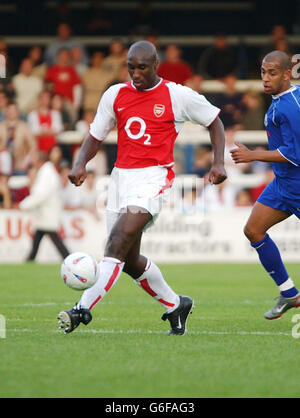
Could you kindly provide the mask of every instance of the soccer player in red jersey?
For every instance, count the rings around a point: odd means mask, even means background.
[[[118,131],[118,150],[116,163],[112,173],[108,192],[107,213],[108,238],[103,259],[99,264],[99,276],[95,285],[85,291],[80,300],[72,310],[59,312],[58,318],[60,326],[67,333],[71,332],[81,323],[88,324],[92,318],[90,311],[106,294],[116,282],[123,271],[130,275],[138,285],[159,302],[167,310],[161,319],[170,321],[171,329],[168,334],[183,335],[186,330],[186,320],[193,306],[193,300],[186,296],[178,296],[165,281],[158,267],[146,257],[140,254],[141,239],[144,229],[151,225],[159,213],[166,196],[172,185],[174,177],[172,168],[174,164],[173,153],[174,142],[185,121],[190,121],[208,127],[214,154],[214,160],[209,175],[210,184],[219,184],[227,178],[224,166],[224,130],[222,122],[218,117],[220,110],[211,104],[202,96],[187,87],[162,79],[157,75],[158,61],[156,48],[148,41],[138,41],[129,48],[127,60],[128,70],[132,81],[111,86],[101,98],[95,118],[90,127],[90,134],[83,143],[77,160],[69,176],[70,181],[77,186],[81,185],[86,177],[86,164],[97,152],[101,143],[116,124]]]

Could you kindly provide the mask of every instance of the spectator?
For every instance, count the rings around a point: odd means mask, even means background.
[[[82,91],[80,78],[71,63],[71,58],[69,50],[65,49],[62,49],[58,52],[56,64],[49,67],[46,73],[45,78],[46,83],[50,84],[52,92],[61,96],[64,101],[64,106],[70,115],[73,123],[74,123],[77,117],[78,111],[81,105]]]
[[[260,55],[260,62],[264,56],[268,53],[274,50],[280,50],[285,52],[289,55],[292,55],[293,53],[292,47],[289,42],[287,36],[286,32],[286,28],[282,25],[274,25],[271,31],[271,39],[269,43],[263,48],[262,49]]]
[[[161,62],[165,59],[165,55],[163,51],[161,49],[158,41],[157,36],[155,33],[151,33],[145,37],[145,40],[152,43],[155,47],[156,48],[159,61]]]
[[[200,58],[198,65],[198,72],[206,79],[221,79],[225,77],[230,74],[236,74],[238,67],[238,62],[237,57],[234,51],[229,47],[227,38],[223,35],[219,35],[215,37],[214,44],[204,50]]]
[[[7,44],[3,38],[0,38],[0,54],[4,56],[5,57],[6,75],[6,79],[9,79],[10,81],[10,77],[15,73],[15,70],[13,62],[11,60],[11,54],[8,53],[8,49]],[[5,79],[2,79],[2,81],[5,81]]]
[[[248,91],[243,94],[241,102],[244,106],[244,110],[242,114],[240,119],[241,127],[246,130],[260,130],[264,129],[264,105],[263,100],[259,92],[252,91]]]
[[[0,91],[0,122],[2,122],[5,118],[5,112],[8,105],[9,99],[7,93],[4,91]]]
[[[32,61],[28,58],[25,58],[21,63],[19,73],[13,77],[12,81],[16,96],[16,101],[19,107],[20,112],[27,114],[31,111],[36,108],[37,104],[38,96],[43,88],[43,83],[41,79],[36,76],[32,75],[33,67]]]
[[[128,68],[126,63],[124,63],[121,67],[119,71],[118,76],[111,81],[107,86],[106,89],[107,89],[111,86],[120,83],[125,83],[129,81],[130,81],[129,73],[128,72]]]
[[[176,83],[184,85],[192,76],[193,74],[192,70],[189,64],[181,58],[182,51],[177,45],[171,44],[166,48],[165,55],[165,60],[160,63],[158,70],[158,75],[163,78]]]
[[[100,99],[103,93],[111,81],[113,80],[114,76],[111,71],[104,68],[102,64],[103,64],[104,56],[102,52],[98,51],[94,52],[91,58],[91,67],[83,74],[82,79],[82,84],[84,89],[83,94],[83,107],[84,111],[91,110],[94,112],[96,112]]]
[[[19,119],[19,113],[17,104],[11,103],[7,107],[5,120],[0,123],[0,151],[7,150],[11,153],[13,161],[13,174],[26,174],[26,171],[31,163],[32,159],[35,155],[36,149],[36,141],[27,123]]]
[[[80,78],[86,72],[88,68],[87,63],[86,65],[83,61],[82,53],[83,55],[82,49],[78,46],[74,46],[71,50],[71,60],[72,64]]]
[[[58,172],[60,172],[60,168],[63,158],[63,153],[61,147],[57,144],[53,146],[49,152],[49,161],[51,162]]]
[[[40,92],[39,99],[38,108],[32,111],[28,116],[28,123],[30,128],[32,132],[35,136],[37,141],[37,146],[40,151],[43,151],[48,154],[50,150],[57,142],[56,138],[59,133],[63,131],[63,125],[62,118],[60,112],[51,109],[51,93],[47,91]]]
[[[185,82],[185,85],[189,87],[200,94],[203,94],[201,86],[202,86],[203,81],[204,81],[202,76],[198,74],[194,74],[190,79]]]
[[[45,62],[44,63],[42,58],[43,56],[41,47],[37,45],[30,48],[27,57],[31,60],[33,68],[32,73],[32,75],[39,77],[40,79],[44,81],[44,78],[47,70],[47,66]]]
[[[126,56],[124,46],[122,42],[118,39],[114,39],[111,43],[109,47],[109,54],[108,56],[104,58],[102,65],[103,70],[104,70],[111,74],[112,78],[114,78],[118,76],[120,68],[121,68],[124,63],[126,63]]]
[[[48,235],[60,254],[64,259],[69,253],[58,233],[60,228],[61,216],[61,205],[60,196],[61,184],[60,177],[52,163],[48,160],[48,156],[43,152],[39,151],[35,164],[37,169],[37,174],[30,191],[30,195],[20,202],[19,206],[21,210],[31,211],[34,232],[34,236],[31,251],[26,261],[34,261],[38,251],[40,243],[44,235]]]
[[[52,96],[51,103],[51,109],[60,113],[62,119],[63,125],[63,130],[68,130],[72,129],[72,120],[69,114],[64,107],[64,104],[63,99],[59,94],[55,94]]]
[[[106,144],[105,146],[101,146],[95,157],[88,162],[87,167],[89,170],[94,172],[98,176],[107,174],[107,163],[106,146],[110,144]],[[77,122],[75,126],[76,131],[81,133],[83,139],[85,139],[89,132],[89,127],[93,120],[95,115],[93,111],[88,110],[84,112],[82,119]],[[80,146],[78,146],[73,155],[73,162],[77,157]]]
[[[71,170],[71,165],[67,160],[63,160],[60,166],[60,175],[62,187],[60,194],[60,199],[62,203],[63,209],[68,210],[74,210],[78,208],[80,203],[80,189],[70,182],[68,176]]]
[[[56,62],[58,52],[62,49],[66,49],[70,50],[76,46],[80,47],[82,50],[82,62],[86,64],[88,63],[88,56],[86,51],[84,47],[77,42],[74,41],[71,37],[71,28],[69,24],[61,21],[57,27],[57,35],[58,39],[46,48],[44,56],[44,60],[48,66],[54,65]]]
[[[237,78],[231,74],[226,76],[223,80],[225,87],[225,92],[219,93],[215,96],[215,105],[222,109],[221,115],[220,115],[225,128],[225,130],[230,129],[234,129],[236,125],[240,123],[241,118],[244,108],[242,101],[242,94],[236,90],[236,84]]]
[[[89,211],[92,214],[98,219],[97,207],[96,204],[97,204],[98,192],[96,188],[96,179],[97,179],[95,171],[91,169],[87,169],[87,176],[85,181],[80,189],[80,197],[78,209],[81,209]]]

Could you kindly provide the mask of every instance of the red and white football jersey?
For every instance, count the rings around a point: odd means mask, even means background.
[[[118,146],[117,159],[115,166],[119,168],[140,168],[152,166],[162,166],[169,167],[174,164],[173,151],[175,140],[185,121],[189,121],[208,127],[219,114],[220,110],[207,101],[205,97],[187,87],[161,79],[157,85],[150,89],[141,91],[137,90],[131,82],[113,85],[102,95],[94,120],[90,126],[90,134],[95,140],[103,141],[111,130],[117,125],[118,133]]]

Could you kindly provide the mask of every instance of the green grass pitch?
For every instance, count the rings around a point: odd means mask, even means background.
[[[61,309],[70,309],[80,297],[80,293],[66,287],[60,278],[58,265],[27,264],[23,265],[1,265],[1,276],[0,313],[6,320],[6,338],[0,338],[0,398],[43,397],[155,398],[245,397],[300,397],[300,368],[299,355],[300,339],[292,338],[293,314],[300,314],[300,310],[290,310],[278,321],[266,321],[262,316],[275,302],[277,287],[258,264],[221,264],[165,265],[160,266],[167,280],[177,293],[192,296],[196,305],[188,323],[188,333],[184,336],[167,336],[169,324],[160,320],[163,311],[159,304],[123,274],[114,288],[93,310],[93,321],[86,327],[82,325],[69,335],[59,333],[56,316]],[[299,285],[299,265],[289,263],[288,268],[290,274]]]

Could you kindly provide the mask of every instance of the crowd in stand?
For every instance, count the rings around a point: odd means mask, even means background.
[[[113,39],[106,54],[101,48],[90,51],[73,39],[70,24],[62,22],[57,26],[57,40],[44,49],[39,46],[29,48],[18,69],[14,70],[5,41],[0,39],[0,53],[6,57],[6,78],[0,79],[0,204],[3,209],[18,208],[19,204],[30,192],[30,187],[35,175],[35,155],[38,151],[46,153],[60,174],[63,188],[62,197],[65,209],[87,208],[91,210],[95,207],[96,195],[95,186],[97,177],[111,172],[116,155],[116,146],[112,144],[104,144],[95,159],[90,163],[88,179],[82,188],[75,188],[66,180],[80,144],[66,145],[59,141],[60,134],[65,131],[77,131],[83,139],[87,134],[103,92],[112,84],[129,81],[126,63],[127,47],[118,39]],[[254,91],[239,92],[236,88],[240,68],[238,57],[230,47],[225,36],[217,35],[213,45],[207,48],[201,55],[197,67],[193,66],[183,58],[183,50],[177,45],[168,45],[164,50],[160,48],[155,36],[144,37],[156,45],[160,60],[158,74],[163,78],[188,86],[202,94],[202,81],[209,79],[220,79],[225,87],[221,93],[206,94],[207,98],[222,110],[221,116],[226,132],[226,147],[225,154],[228,180],[220,185],[206,190],[207,208],[214,210],[219,207],[246,206],[253,204],[262,188],[271,180],[272,172],[268,164],[257,164],[234,166],[230,157],[229,150],[233,145],[233,137],[237,130],[259,130],[264,128],[263,121],[266,108],[266,104],[260,94]],[[177,174],[194,174],[205,179],[211,165],[211,150],[209,146],[194,147],[193,162],[187,165],[183,148],[175,148]],[[238,173],[265,173],[265,184],[249,189],[233,185],[230,180]],[[275,48],[290,52],[290,47],[286,41],[284,28],[278,26],[273,29],[274,43],[268,47],[270,51]],[[25,176],[27,180],[21,188],[19,180]]]

